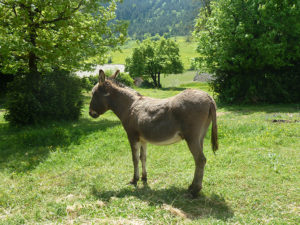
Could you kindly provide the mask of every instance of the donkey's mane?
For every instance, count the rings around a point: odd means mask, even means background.
[[[120,82],[113,78],[109,77],[107,79],[112,83],[117,86],[121,88],[127,89],[128,90],[132,92],[141,97],[142,95],[138,92],[137,91],[130,87],[129,87],[121,82]]]

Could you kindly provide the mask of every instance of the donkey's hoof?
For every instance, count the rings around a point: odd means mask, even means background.
[[[147,184],[147,177],[142,177],[143,184]]]
[[[129,185],[132,185],[137,186],[137,184],[138,180],[134,179],[132,179],[129,183]]]

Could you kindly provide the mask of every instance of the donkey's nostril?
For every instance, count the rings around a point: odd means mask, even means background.
[[[90,109],[89,114],[90,116],[94,118],[97,118],[98,117],[98,113],[95,112],[91,110]]]

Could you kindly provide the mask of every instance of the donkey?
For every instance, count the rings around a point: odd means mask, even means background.
[[[195,197],[202,188],[202,183],[206,159],[203,153],[203,140],[210,124],[212,121],[212,129],[211,138],[212,148],[214,152],[218,149],[217,127],[216,114],[216,104],[212,97],[203,91],[190,89],[185,90],[175,96],[165,99],[156,99],[143,96],[134,90],[116,81],[115,79],[119,73],[118,69],[113,76],[107,78],[103,70],[99,70],[99,81],[92,90],[92,96],[89,109],[89,113],[91,117],[96,118],[109,110],[113,111],[121,121],[127,135],[131,147],[134,170],[133,179],[129,182],[136,186],[139,179],[139,159],[141,160],[142,166],[142,181],[147,184],[146,155],[147,143],[158,145],[166,145],[185,140],[193,156],[195,163],[195,169],[193,182],[189,187],[189,192]]]

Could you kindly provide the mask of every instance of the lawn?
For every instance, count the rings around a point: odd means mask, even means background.
[[[219,105],[218,114],[219,142],[220,148],[215,156],[212,152],[210,142],[210,131],[205,139],[204,150],[207,160],[202,190],[198,198],[192,199],[186,190],[193,177],[194,165],[193,159],[184,141],[168,146],[148,146],[148,185],[144,186],[140,181],[137,188],[127,185],[132,176],[133,169],[128,141],[120,122],[111,111],[95,120],[88,116],[88,105],[90,97],[87,93],[81,119],[77,122],[58,122],[36,127],[10,128],[3,118],[4,110],[0,106],[0,224],[165,224],[300,224],[300,200],[300,153],[300,104],[285,105],[233,106]],[[174,88],[168,87],[161,89],[136,89],[142,94],[153,97],[162,98],[174,95],[187,87],[198,88],[209,91],[207,83],[189,83]]]

